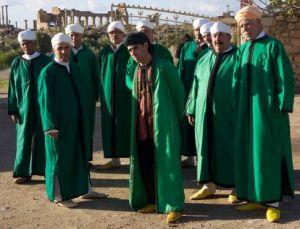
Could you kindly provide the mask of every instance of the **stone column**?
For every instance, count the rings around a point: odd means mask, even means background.
[[[8,5],[5,5],[6,9],[6,25],[9,25],[8,18]]]
[[[84,18],[84,27],[87,27],[88,25],[88,17],[86,15]]]
[[[0,6],[2,7],[2,25],[5,25],[4,16],[4,6]]]
[[[2,21],[1,12],[0,10],[0,25],[2,25]]]
[[[92,16],[92,26],[95,27],[96,27],[96,20],[95,16]]]
[[[72,8],[71,13],[71,23],[73,24],[75,22],[74,19],[74,10]]]
[[[103,22],[102,17],[99,17],[100,21],[99,19],[100,26],[104,25],[102,24]]]
[[[24,20],[25,24],[25,30],[28,30],[28,24],[26,19]]]
[[[65,16],[64,20],[65,18],[64,23],[64,27],[66,27],[68,23],[67,13],[67,9],[65,9]]]
[[[17,29],[18,28],[17,21],[15,23],[15,28]]]

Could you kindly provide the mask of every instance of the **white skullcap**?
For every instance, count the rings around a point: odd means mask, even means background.
[[[55,35],[54,35],[52,39],[51,40],[52,46],[53,48],[57,45],[61,43],[67,43],[71,45],[72,45],[72,41],[70,37],[64,33],[59,33]]]
[[[230,34],[231,36],[231,28],[227,25],[221,22],[217,22],[215,23],[214,23],[210,29],[210,33],[213,34],[220,32]]]
[[[17,37],[19,43],[20,43],[24,40],[36,40],[36,33],[34,31],[28,30],[24,30],[26,31],[19,32],[18,37],[18,39]]]
[[[146,27],[152,30],[154,30],[154,26],[153,23],[152,23],[149,21],[139,21],[136,26],[136,30],[139,32],[141,31],[142,27]]]
[[[68,25],[65,29],[65,33],[69,35],[69,34],[73,32],[83,34],[84,32],[84,28],[79,24],[72,24]]]
[[[210,29],[214,23],[215,22],[209,22],[205,24],[203,24],[200,28],[200,32],[203,37],[205,33],[210,33]]]
[[[121,21],[115,21],[111,23],[110,23],[107,28],[107,31],[108,33],[115,30],[116,29],[120,30],[125,33],[125,29],[124,26]]]
[[[203,24],[205,24],[209,22],[209,20],[204,18],[198,18],[194,20],[193,24],[193,28],[196,29],[200,28]]]

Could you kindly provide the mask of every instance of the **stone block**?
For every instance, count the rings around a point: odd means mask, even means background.
[[[291,45],[294,46],[300,47],[300,39],[291,38],[290,42],[291,40]]]
[[[262,18],[261,22],[262,20],[262,24],[264,27],[268,27],[273,25],[273,18],[267,17],[263,18]]]
[[[287,19],[282,15],[279,15],[275,17],[275,20],[278,21],[283,21]]]
[[[300,38],[300,31],[298,30],[291,30],[290,35],[291,33],[291,37],[296,38]]]
[[[287,22],[296,22],[300,21],[300,18],[295,16],[288,16],[287,18]]]

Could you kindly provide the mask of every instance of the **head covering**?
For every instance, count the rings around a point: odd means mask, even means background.
[[[144,44],[146,41],[149,45],[150,44],[150,40],[149,39],[144,33],[140,32],[134,32],[136,33],[131,33],[126,36],[124,41],[124,45],[127,46],[131,45]]]
[[[125,33],[125,29],[124,26],[121,21],[116,21],[112,22],[108,25],[107,30],[108,33],[115,30],[116,29],[120,30]]]
[[[231,34],[231,30],[229,26],[221,22],[217,22],[215,23],[214,23],[210,29],[210,33],[213,34],[220,32],[224,33]]]
[[[69,34],[73,32],[83,34],[84,32],[84,28],[79,24],[69,24],[65,29],[65,33],[69,35]]]
[[[36,33],[34,31],[28,30],[23,31],[18,33],[18,38],[17,38],[19,43],[20,43],[24,40],[36,40]]]
[[[72,41],[70,37],[64,33],[59,33],[55,35],[54,35],[52,39],[51,40],[52,46],[53,48],[57,45],[61,43],[67,43],[71,45],[72,45]]]
[[[141,31],[142,27],[146,27],[152,30],[154,30],[154,24],[149,21],[145,21],[147,20],[143,21],[139,21],[136,26],[136,30],[139,32]]]
[[[209,20],[204,18],[198,18],[194,20],[193,24],[193,28],[196,29],[200,28],[203,24],[205,24],[209,22]]]
[[[250,5],[245,7],[244,7],[238,11],[235,17],[235,19],[238,23],[243,20],[248,19],[259,19],[261,18],[263,13],[255,6],[254,5]]]
[[[209,22],[205,24],[203,24],[200,28],[200,32],[203,37],[205,33],[210,33],[210,29],[214,23],[215,22]]]

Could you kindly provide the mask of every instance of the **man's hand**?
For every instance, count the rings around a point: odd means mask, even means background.
[[[19,123],[19,115],[18,114],[14,114],[10,116],[12,117],[11,118],[14,123]]]
[[[195,118],[191,116],[186,116],[188,117],[188,121],[190,125],[194,126],[195,122]]]
[[[59,134],[59,132],[51,132],[46,134],[50,135],[54,140],[58,140]]]

